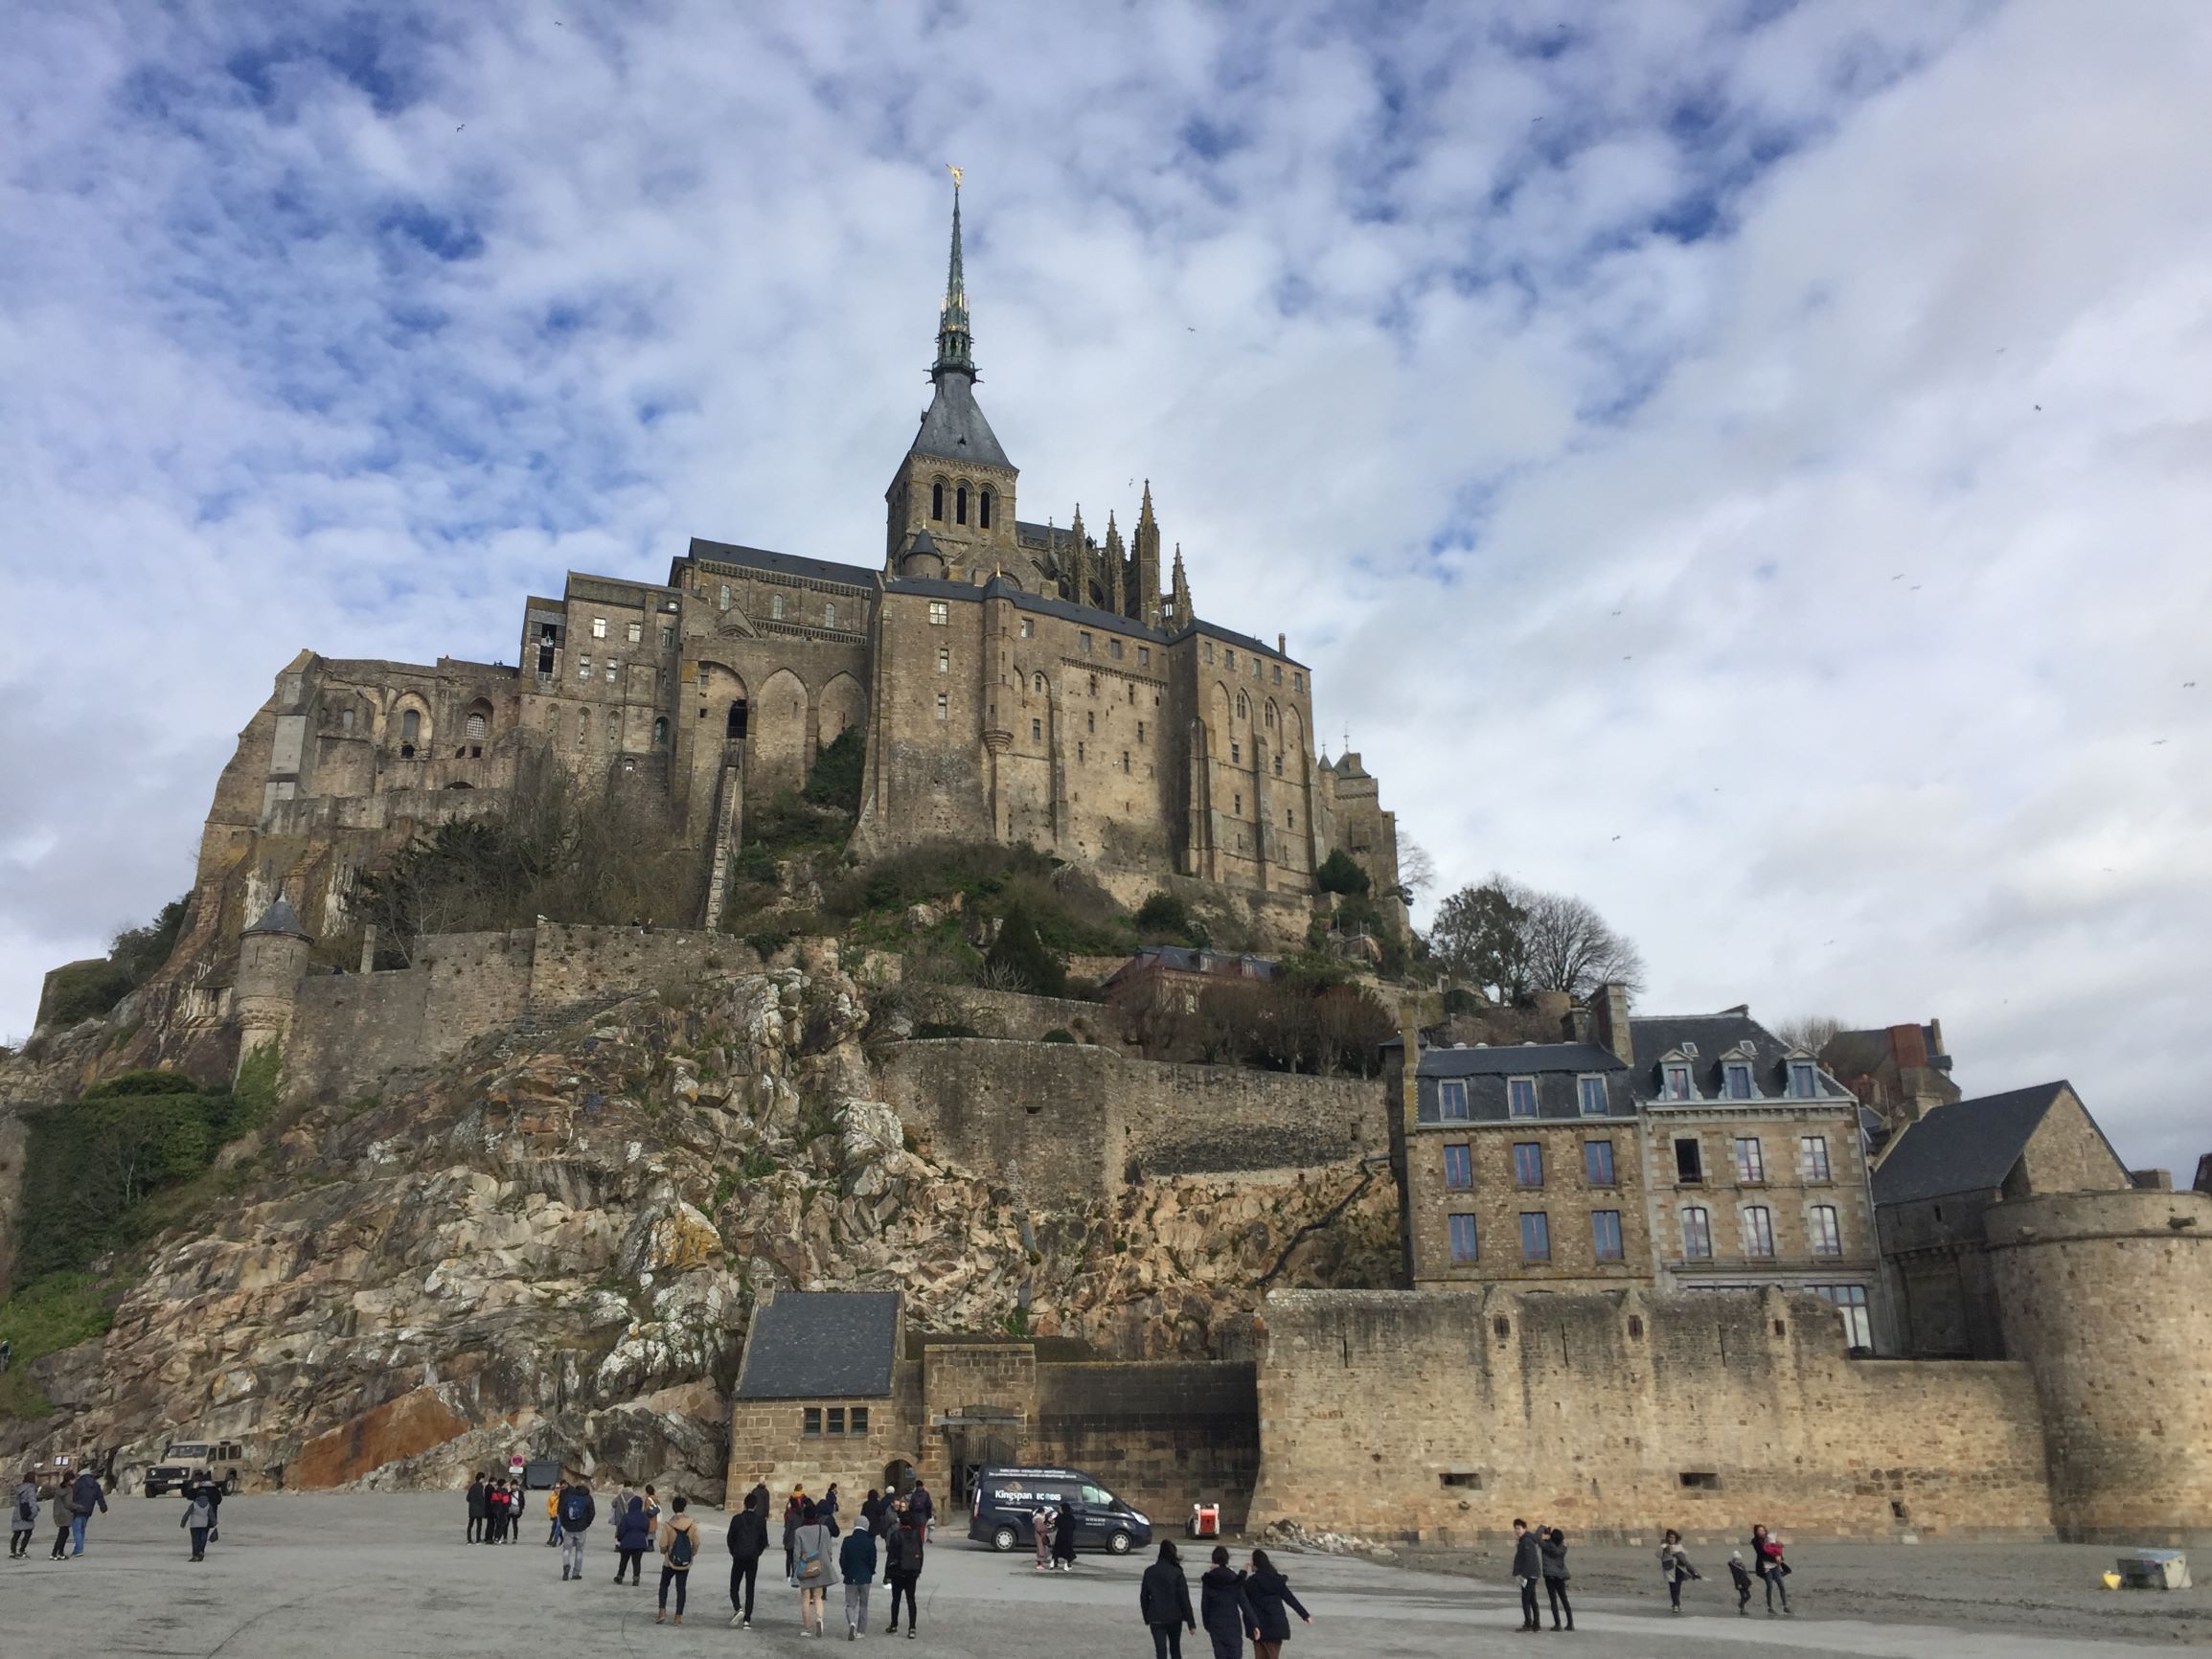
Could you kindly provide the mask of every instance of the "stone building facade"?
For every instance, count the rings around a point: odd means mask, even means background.
[[[227,942],[283,892],[317,938],[339,935],[356,872],[414,833],[493,807],[534,752],[551,756],[582,782],[616,781],[662,803],[702,862],[704,913],[657,915],[661,926],[715,921],[747,806],[802,784],[820,749],[850,729],[863,733],[867,773],[854,846],[869,856],[937,838],[1029,845],[1087,867],[1127,902],[1181,880],[1238,897],[1260,935],[1288,944],[1304,938],[1318,865],[1340,846],[1397,901],[1396,822],[1355,756],[1331,765],[1315,754],[1311,670],[1286,648],[1198,616],[1179,548],[1168,557],[1148,484],[1128,539],[1110,512],[1102,541],[1075,509],[1064,527],[1018,517],[1021,479],[978,406],[956,194],[950,272],[940,319],[933,398],[887,489],[884,557],[845,562],[695,538],[660,582],[571,572],[559,595],[525,599],[514,663],[351,661],[303,652],[284,669],[219,781],[200,849],[194,927]]]
[[[1410,1091],[1402,1062],[1411,1032],[1389,1051],[1408,1281],[1415,1288],[1505,1285],[1569,1293],[1642,1285],[1659,1292],[1775,1287],[1814,1291],[1836,1307],[1852,1347],[1872,1347],[1878,1256],[1858,1102],[1809,1056],[1775,1037],[1741,1009],[1715,1015],[1630,1018],[1622,988],[1609,986],[1594,1000],[1589,1041],[1420,1048]]]

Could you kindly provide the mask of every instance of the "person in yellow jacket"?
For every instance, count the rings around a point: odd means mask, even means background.
[[[702,1536],[695,1520],[687,1514],[688,1498],[680,1493],[672,1499],[670,1518],[660,1524],[659,1552],[662,1559],[657,1624],[667,1621],[667,1602],[672,1580],[676,1592],[675,1625],[681,1625],[686,1602],[688,1575],[699,1552]]]
[[[557,1509],[562,1487],[548,1489],[546,1499],[546,1511],[549,1519],[550,1531],[547,1542],[548,1547],[558,1547],[561,1540],[561,1529]]]

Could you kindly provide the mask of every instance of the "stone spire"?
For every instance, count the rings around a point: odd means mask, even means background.
[[[955,180],[946,291],[941,309],[937,357],[932,370],[932,377],[939,379],[947,372],[957,372],[973,377],[972,345],[964,286],[959,179],[956,173]]]
[[[1123,610],[1122,592],[1126,580],[1125,548],[1111,509],[1102,557],[1103,609],[1118,613]]]
[[[1179,541],[1175,546],[1173,559],[1169,623],[1172,629],[1178,629],[1190,625],[1195,619]]]
[[[1139,519],[1133,537],[1133,572],[1129,614],[1147,625],[1156,626],[1159,622],[1161,598],[1159,547],[1160,537],[1147,478],[1145,482]]]
[[[1071,588],[1069,598],[1076,604],[1087,604],[1091,575],[1088,544],[1079,502],[1075,508],[1070,531],[1071,554],[1069,568]]]

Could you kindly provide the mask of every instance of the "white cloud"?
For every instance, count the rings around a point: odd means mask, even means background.
[[[2196,140],[2212,25],[2166,7],[1808,5],[1725,22],[1701,4],[1357,14],[1309,9],[804,8],[761,23],[703,3],[577,18],[490,10],[260,22],[216,7],[149,16],[35,10],[1,63],[0,591],[14,646],[0,672],[0,1026],[27,1026],[38,973],[180,890],[216,769],[289,654],[511,654],[519,600],[572,566],[655,575],[695,532],[866,562],[880,545],[880,491],[920,407],[943,255],[943,161],[969,168],[969,269],[987,408],[1023,471],[1024,516],[1129,516],[1146,475],[1205,609],[1312,658],[1329,738],[1348,723],[1408,829],[1458,881],[1495,868],[1586,894],[1645,945],[1655,1008],[1830,1009],[1873,1022],[1942,1014],[1970,1088],[2070,1076],[2133,1159],[2179,1164],[2200,1150],[2191,990],[2212,967],[2205,723],[2212,358],[2201,300],[2212,241],[2212,159]]]

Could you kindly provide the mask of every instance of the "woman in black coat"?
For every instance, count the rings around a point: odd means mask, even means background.
[[[1079,1526],[1075,1511],[1070,1501],[1063,1499],[1060,1506],[1058,1520],[1053,1532],[1052,1547],[1056,1566],[1060,1570],[1072,1570],[1076,1557],[1076,1547]]]
[[[1252,1554],[1250,1570],[1243,1579],[1245,1593],[1253,1611],[1254,1628],[1253,1640],[1256,1659],[1278,1659],[1282,1643],[1288,1639],[1288,1611],[1295,1611],[1303,1623],[1311,1624],[1311,1617],[1289,1588],[1286,1576],[1275,1570],[1266,1551],[1256,1549]]]
[[[1171,1540],[1161,1540],[1157,1560],[1144,1571],[1140,1586],[1140,1612],[1153,1638],[1156,1659],[1181,1659],[1180,1635],[1185,1628],[1195,1631],[1197,1626],[1176,1548]]]
[[[1573,1616],[1567,1591],[1569,1576],[1566,1559],[1566,1546],[1563,1531],[1555,1527],[1542,1534],[1539,1544],[1543,1579],[1552,1616],[1554,1631],[1562,1629],[1561,1617],[1563,1610],[1565,1618],[1564,1631],[1574,1630]]]
[[[1212,1552],[1212,1566],[1201,1576],[1200,1620],[1211,1640],[1215,1659],[1242,1659],[1243,1640],[1256,1625],[1255,1614],[1245,1590],[1243,1578],[1229,1566],[1229,1552],[1225,1546],[1217,1545]]]

